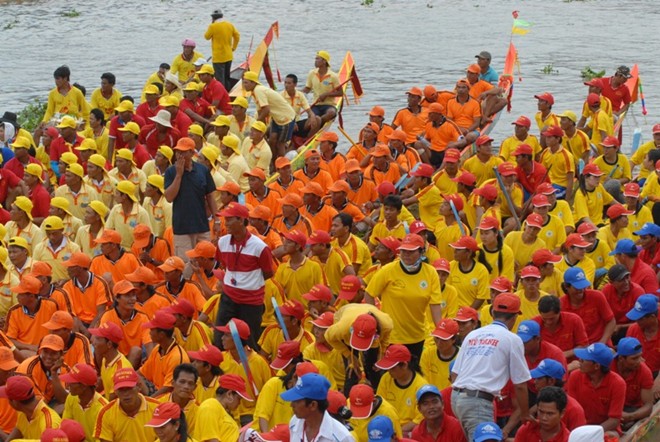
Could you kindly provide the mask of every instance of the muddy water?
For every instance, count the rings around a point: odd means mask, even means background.
[[[579,72],[586,66],[612,74],[617,65],[639,63],[650,115],[643,119],[639,105],[633,111],[646,139],[650,139],[650,128],[657,118],[660,66],[654,58],[659,43],[648,32],[660,23],[657,2],[651,0],[591,1],[499,1],[376,0],[369,6],[361,4],[362,0],[312,0],[300,1],[250,0],[227,2],[165,0],[96,2],[70,0],[66,2],[52,1],[0,2],[0,33],[3,43],[3,61],[0,65],[0,111],[16,111],[34,98],[44,98],[53,86],[52,71],[60,64],[68,64],[73,71],[72,79],[86,86],[89,94],[99,85],[101,72],[110,71],[118,77],[117,87],[123,92],[137,97],[146,79],[161,62],[170,62],[180,49],[180,41],[187,37],[195,39],[202,54],[210,56],[210,44],[202,38],[214,8],[223,7],[227,18],[243,33],[235,60],[244,59],[253,38],[255,47],[271,23],[277,19],[280,24],[280,39],[276,42],[272,60],[283,76],[293,72],[303,79],[312,65],[315,51],[322,49],[331,52],[333,68],[338,66],[345,51],[352,50],[365,92],[360,104],[347,107],[344,112],[347,129],[354,135],[366,120],[366,111],[375,104],[383,105],[390,120],[398,108],[405,106],[405,92],[409,87],[433,84],[440,89],[449,89],[482,49],[493,53],[493,66],[500,72],[510,36],[512,10],[519,9],[521,18],[535,24],[528,35],[513,37],[520,56],[522,81],[515,84],[512,113],[503,115],[493,134],[497,142],[510,135],[512,121],[521,114],[532,117],[536,110],[534,94],[548,90],[555,95],[557,113],[569,109],[578,112],[587,93]],[[624,149],[629,148],[631,130],[628,126]],[[546,66],[552,73],[542,73]]]

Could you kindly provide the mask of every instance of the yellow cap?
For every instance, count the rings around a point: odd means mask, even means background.
[[[124,100],[120,102],[120,104],[114,109],[118,112],[128,112],[126,111],[134,112],[134,103],[129,100]]]
[[[104,222],[107,215],[109,211],[109,209],[103,202],[98,200],[94,200],[89,203],[89,207],[100,216],[102,221]]]
[[[146,94],[160,95],[160,92],[157,86],[152,84],[145,86],[144,93]]]
[[[25,173],[27,173],[36,177],[43,183],[44,181],[42,177],[43,172],[43,168],[38,164],[34,163],[29,163],[25,168]]]
[[[19,196],[15,199],[13,204],[21,210],[26,213],[29,219],[32,220],[32,217],[31,212],[33,208],[33,204],[30,199],[24,196]]]
[[[69,164],[66,169],[66,171],[68,171],[81,178],[85,177],[84,176],[84,171],[83,166],[77,163],[72,163],[74,164]]]
[[[116,153],[116,158],[121,158],[131,162],[134,166],[135,164],[133,157],[133,153],[130,150],[126,148],[121,148],[123,149],[119,149]]]
[[[211,123],[210,124],[217,127],[227,126],[228,128],[230,125],[230,118],[225,115],[220,115]]]
[[[164,177],[160,175],[155,174],[148,176],[147,181],[148,183],[157,188],[162,192],[160,193],[164,193]]]
[[[21,148],[28,149],[31,147],[31,143],[27,137],[19,136],[17,136],[14,142],[9,145],[14,149]]]
[[[116,188],[118,191],[127,195],[134,201],[136,202],[137,198],[135,194],[136,192],[136,185],[131,182],[126,180],[122,180],[117,184]]]
[[[172,149],[169,146],[163,145],[158,148],[158,152],[160,153],[168,159],[170,163],[173,157],[174,153]]]
[[[330,55],[327,51],[321,50],[316,53],[316,56],[321,58],[327,62],[329,66],[330,60]]]
[[[43,221],[42,226],[46,231],[50,231],[64,229],[64,225],[62,220],[60,217],[56,216],[49,216]]]
[[[192,134],[197,135],[203,138],[204,138],[204,131],[202,127],[197,124],[193,124],[189,126],[188,130],[189,134]]]
[[[239,153],[239,149],[240,139],[236,136],[232,134],[231,134],[224,136],[222,140],[222,144],[230,148],[236,152],[237,153]]]
[[[8,259],[8,250],[4,246],[0,246],[0,265],[6,270],[4,271],[8,270],[8,265],[11,263]]]
[[[87,138],[82,141],[81,145],[75,148],[75,150],[82,151],[88,150],[92,150],[97,151],[98,149],[96,142],[93,138]]]
[[[243,79],[251,81],[257,84],[261,84],[259,81],[259,77],[258,73],[251,71],[245,71],[243,75]]]
[[[118,130],[122,132],[129,132],[134,134],[135,135],[139,135],[140,133],[140,128],[138,124],[132,121],[127,123],[126,123],[124,127],[119,128]]]
[[[265,133],[267,129],[267,127],[265,123],[261,121],[255,121],[251,126],[252,128],[257,130],[263,133]]]
[[[68,214],[71,215],[71,213],[69,209],[70,205],[70,203],[66,198],[62,197],[54,197],[51,199],[50,206],[58,208],[64,211]]]
[[[213,66],[209,64],[205,64],[199,69],[198,74],[205,74],[214,75],[215,72]]]
[[[190,81],[183,89],[185,91],[199,91],[200,89],[200,84],[194,81]]]
[[[61,119],[60,123],[55,127],[60,128],[69,128],[76,129],[77,125],[75,119],[69,116],[66,116]]]
[[[219,154],[216,147],[206,146],[202,148],[200,152],[206,159],[210,161],[213,166],[216,162],[219,155]]]
[[[88,160],[88,163],[91,163],[96,166],[104,170],[105,172],[106,158],[99,154],[92,154]]]
[[[30,246],[28,242],[25,238],[18,236],[16,236],[9,239],[8,246],[14,246],[19,247],[25,249],[29,251],[31,250]]]
[[[69,152],[63,152],[60,157],[60,161],[68,165],[77,163],[78,162],[78,158],[75,153]]]
[[[558,115],[559,118],[563,117],[567,118],[573,122],[577,122],[577,117],[575,113],[569,110],[565,111],[561,114]]]
[[[230,101],[230,105],[235,105],[240,106],[247,109],[248,107],[248,102],[246,98],[241,96],[237,96],[231,103]]]

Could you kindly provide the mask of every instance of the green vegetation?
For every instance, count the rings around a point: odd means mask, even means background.
[[[372,6],[374,2],[374,0],[362,0],[361,5],[364,6]]]
[[[548,64],[542,68],[541,73],[546,74],[544,75],[557,74],[560,72],[558,70],[554,69],[554,65],[552,64]]]
[[[9,30],[14,28],[19,22],[17,19],[15,19],[9,22],[4,25],[3,30]]]
[[[589,65],[581,70],[581,76],[583,80],[588,81],[594,78],[601,78],[605,76],[606,71],[604,70],[598,71],[594,71]]]
[[[20,126],[30,132],[33,132],[42,120],[46,110],[47,103],[34,98],[34,101],[18,112],[17,119]]]
[[[79,12],[75,9],[71,9],[69,10],[60,12],[60,16],[65,17],[72,18],[80,16],[80,12]]]

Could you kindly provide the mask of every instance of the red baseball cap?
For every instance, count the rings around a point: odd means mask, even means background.
[[[606,136],[602,141],[600,144],[603,146],[612,146],[619,147],[620,145],[619,139],[613,136]]]
[[[550,250],[546,249],[540,249],[535,251],[532,255],[532,263],[537,266],[540,266],[549,263],[553,263],[553,264],[561,262],[562,258],[561,256],[553,254]]]
[[[579,233],[573,233],[568,235],[564,245],[568,248],[572,247],[587,248],[591,246],[590,242],[585,241]]]
[[[224,374],[218,379],[218,383],[219,387],[227,390],[234,391],[245,400],[252,402],[254,399],[250,396],[246,390],[246,385],[244,379],[238,375],[234,374]]]
[[[536,190],[538,194],[548,195],[555,194],[557,190],[553,187],[551,183],[546,182],[542,182],[544,183],[540,183],[537,187]]]
[[[636,212],[627,210],[622,204],[613,204],[607,209],[606,214],[609,219],[613,220],[622,216],[627,216],[632,215]]]
[[[526,218],[525,222],[527,225],[541,229],[543,228],[544,221],[542,215],[534,213],[532,213]]]
[[[524,155],[533,155],[533,150],[531,146],[527,144],[523,143],[516,147],[516,148],[512,154],[513,156]]]
[[[415,170],[411,172],[411,176],[418,177],[425,177],[429,178],[433,176],[434,170],[434,168],[429,164],[424,163],[420,163],[416,170]]]
[[[228,321],[234,323],[238,332],[239,336],[243,341],[249,339],[251,332],[249,327],[247,323],[242,320],[235,318]],[[229,323],[223,326],[216,326],[215,329],[223,333],[231,333]]]
[[[478,244],[474,238],[470,236],[464,236],[454,243],[450,243],[450,246],[455,249],[467,249],[476,252],[479,248]]]
[[[513,313],[517,314],[521,314],[520,308],[521,304],[520,298],[516,295],[512,293],[500,293],[493,301],[492,308],[494,312]]]
[[[426,225],[423,221],[419,220],[414,220],[409,226],[409,231],[410,233],[419,234],[420,232],[428,230],[427,226]]]
[[[340,408],[347,406],[347,400],[345,396],[340,392],[336,390],[329,390],[328,393],[327,399],[329,403],[327,411],[332,414],[337,414]],[[287,429],[288,431],[288,424],[283,424]]]
[[[176,314],[180,314],[188,318],[193,318],[195,314],[196,310],[194,306],[187,300],[180,297],[176,302],[166,309],[169,313]]]
[[[329,303],[332,301],[332,293],[328,287],[322,284],[316,284],[306,293],[302,295],[303,299],[310,301],[323,301]]]
[[[502,162],[498,167],[498,172],[499,172],[501,176],[512,176],[517,175],[517,173],[515,167],[512,163],[508,162]]]
[[[528,265],[521,269],[521,278],[535,278],[540,279],[541,275],[540,271],[536,266],[532,265]]]
[[[170,313],[163,310],[155,311],[153,318],[148,322],[143,324],[142,327],[151,329],[155,328],[157,329],[170,330],[174,329],[174,325],[177,319]]]
[[[284,341],[278,346],[276,358],[272,362],[270,365],[273,369],[278,370],[283,369],[290,364],[292,360],[301,354],[300,346],[300,342],[296,341]]]
[[[448,260],[444,258],[439,258],[434,261],[432,265],[436,270],[437,271],[443,271],[447,273],[451,272],[450,271],[450,265]]]
[[[291,241],[299,245],[303,250],[307,244],[308,237],[302,232],[298,230],[292,230],[294,231],[287,232],[282,234],[283,237]]]
[[[660,123],[656,124],[652,127],[652,132],[653,134],[660,133]]]
[[[519,116],[512,124],[511,122],[512,125],[521,126],[529,128],[531,127],[531,121],[528,117],[524,116]]]
[[[459,150],[452,148],[450,148],[445,151],[444,160],[444,162],[456,163],[460,161],[461,152]]]
[[[563,137],[564,133],[560,126],[549,126],[543,130],[542,135],[546,136]]]
[[[458,334],[459,328],[458,323],[454,320],[449,318],[445,318],[438,322],[436,327],[431,334],[432,336],[443,340],[447,340],[453,337]]]
[[[601,98],[599,94],[594,93],[590,93],[587,98],[587,102],[590,107],[593,106],[598,105],[600,104],[600,100]]]
[[[392,183],[388,181],[382,181],[381,184],[377,186],[377,191],[381,196],[385,196],[396,193],[396,189],[393,183]]]
[[[444,200],[448,202],[453,202],[454,206],[455,206],[456,210],[460,212],[464,207],[464,203],[462,198],[457,194],[452,194],[450,195],[443,195]]]
[[[588,163],[583,169],[582,174],[586,176],[587,175],[600,176],[604,175],[604,174],[597,165],[593,163]]]
[[[34,385],[31,379],[26,376],[20,375],[16,375],[8,378],[5,385],[0,388],[0,398],[5,398],[16,401],[23,401],[31,398],[35,396],[34,389]]]
[[[273,427],[270,431],[263,433],[259,433],[259,437],[265,442],[290,442],[290,430],[287,422],[283,424],[279,424]],[[330,393],[341,393],[331,390],[328,395],[329,400],[330,398]],[[332,413],[329,406],[328,410]],[[344,406],[345,404],[345,396],[344,398]]]
[[[349,301],[353,299],[358,292],[362,287],[362,282],[357,276],[353,275],[347,275],[342,277],[340,283],[340,289],[338,293],[338,297]]]
[[[61,429],[51,428],[47,428],[41,433],[40,442],[69,442],[69,438],[67,434]]]
[[[495,278],[491,283],[489,288],[497,291],[501,293],[508,292],[512,291],[513,287],[512,282],[505,276],[499,276]]]
[[[311,321],[312,324],[320,328],[326,329],[333,325],[334,321],[334,313],[329,311],[323,313],[317,318],[315,320]]]
[[[481,146],[490,142],[494,141],[494,139],[486,135],[482,135],[478,137],[475,142],[476,146]]]
[[[351,389],[349,394],[350,408],[352,414],[352,418],[357,419],[365,419],[371,416],[375,394],[373,389],[371,386],[364,384],[356,384]]]
[[[70,372],[65,374],[60,375],[60,381],[71,384],[72,383],[79,383],[88,386],[95,386],[98,379],[96,369],[92,366],[88,364],[83,363],[79,363],[73,366]]]
[[[473,191],[474,194],[484,197],[487,201],[493,201],[497,200],[498,195],[498,191],[496,187],[491,184],[487,184],[482,187],[478,188]]]
[[[366,351],[371,347],[377,335],[377,321],[372,315],[365,313],[356,317],[351,328],[350,346],[359,351]]]
[[[116,371],[113,377],[113,382],[115,390],[123,388],[134,388],[138,383],[138,376],[135,370],[130,367],[125,368],[121,368]]]
[[[536,194],[532,199],[532,205],[535,207],[540,207],[551,206],[551,204],[548,199],[546,195],[542,194]]]
[[[498,230],[500,226],[498,221],[497,218],[491,216],[487,216],[487,217],[482,218],[480,224],[479,223],[478,229],[483,230]]]
[[[191,359],[197,360],[209,363],[212,366],[218,367],[224,359],[222,352],[216,347],[212,345],[203,345],[199,350],[195,351],[188,351],[188,354]]]
[[[74,420],[70,419],[62,419],[59,429],[65,433],[68,438],[68,442],[84,442],[86,437],[84,429],[80,423]]]
[[[296,364],[295,371],[296,376],[299,377],[306,375],[304,374],[314,373],[319,374],[319,369],[313,363],[308,361],[304,361]]]
[[[425,245],[425,241],[420,235],[412,233],[408,233],[404,238],[398,248],[398,250],[404,250],[411,251],[419,249],[424,249]]]
[[[289,300],[284,303],[280,308],[281,314],[284,316],[291,316],[297,318],[298,320],[302,320],[305,314],[305,310],[303,305],[298,300],[292,299],[294,300]]]
[[[247,207],[236,202],[230,202],[227,206],[218,213],[222,217],[236,217],[245,219],[249,218],[249,211]]]
[[[640,194],[640,189],[639,185],[635,182],[630,182],[624,185],[623,196],[629,197],[638,198]]]
[[[332,238],[328,232],[321,230],[315,230],[308,239],[306,245],[324,244],[328,244],[332,242]]]
[[[388,370],[392,368],[398,364],[404,362],[411,362],[411,354],[409,350],[406,346],[399,344],[391,344],[387,349],[383,357],[378,361],[374,365],[378,368],[384,370]]]
[[[544,92],[538,95],[534,95],[534,98],[538,98],[536,99],[541,100],[548,102],[548,104],[553,105],[554,103],[554,99],[553,95],[547,92]]]
[[[402,242],[400,239],[393,236],[386,236],[388,237],[378,238],[379,242],[393,253],[396,255],[398,254],[398,250]],[[415,232],[410,232],[413,233]]]
[[[475,186],[477,181],[476,176],[470,172],[464,171],[457,177],[450,179],[454,182],[460,183],[465,185],[471,187]]]
[[[456,321],[461,322],[474,321],[478,321],[478,312],[474,308],[467,306],[461,306],[458,310],[455,318],[452,318]]]
[[[89,328],[88,330],[90,334],[94,336],[98,336],[106,339],[118,344],[122,341],[124,337],[122,329],[118,325],[113,322],[105,322],[97,328]]]
[[[181,416],[181,409],[179,405],[173,402],[164,402],[157,406],[154,411],[152,418],[143,426],[157,428],[161,427],[169,422],[174,419],[179,419]]]

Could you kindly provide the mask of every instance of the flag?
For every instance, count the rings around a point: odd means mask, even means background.
[[[359,102],[359,98],[363,96],[363,90],[355,68],[356,67],[353,67],[350,78],[354,96],[354,100],[357,104]]]
[[[527,34],[531,28],[532,24],[524,20],[522,20],[518,18],[514,19],[512,30],[512,34],[523,35]]]

